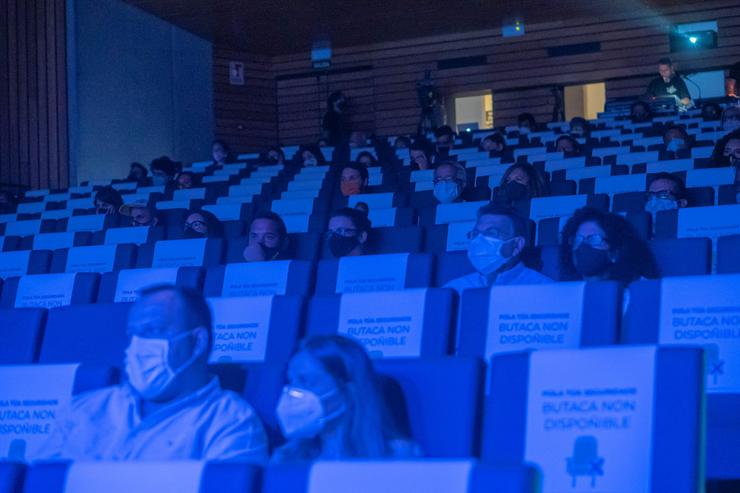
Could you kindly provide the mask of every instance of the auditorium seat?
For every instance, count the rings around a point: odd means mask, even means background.
[[[618,347],[540,351],[504,354],[493,358],[490,373],[490,392],[487,396],[484,414],[482,461],[494,463],[531,463],[543,473],[543,491],[568,491],[579,486],[584,490],[589,487],[606,491],[641,491],[687,493],[701,490],[703,484],[703,464],[701,457],[703,442],[703,353],[695,348],[660,348],[653,346],[622,346]]]
[[[221,264],[224,250],[224,240],[219,238],[201,239],[163,240],[153,243],[147,243],[139,246],[138,250],[137,263],[137,268],[183,267],[187,266],[208,267]]]
[[[710,238],[680,238],[678,239],[656,239],[649,242],[649,246],[656,260],[659,273],[662,277],[671,276],[702,275],[711,273],[712,257],[712,246]]]
[[[33,307],[48,308],[73,304],[94,303],[100,277],[97,273],[65,273],[63,274],[51,274],[29,275],[9,278],[5,280],[0,301],[0,306],[7,308],[18,307]]]
[[[25,477],[27,466],[21,462],[12,462],[8,460],[0,461],[0,493],[23,493],[23,484]]]
[[[50,272],[54,273],[73,272],[95,272],[102,273],[135,267],[137,249],[135,245],[129,244],[120,244],[118,245],[96,245],[61,249],[54,251],[52,259]]]
[[[454,293],[448,289],[415,289],[395,292],[336,294],[313,297],[309,305],[306,326],[307,335],[328,334],[341,334],[356,338],[363,344],[372,358],[424,357],[440,357],[448,354],[454,323]]]
[[[418,288],[431,286],[433,263],[433,256],[426,254],[399,254],[369,255],[319,261],[315,290],[316,294],[327,294],[349,292],[388,291],[400,290],[406,288]]]
[[[70,248],[76,246],[84,246],[88,245],[91,238],[91,234],[87,232],[54,232],[52,233],[42,233],[23,238],[20,243],[19,248],[31,250],[54,250],[62,248]]]
[[[0,252],[0,277],[5,278],[16,276],[40,274],[48,274],[53,252],[47,251],[34,251],[26,250],[24,251]]]
[[[103,231],[94,232],[91,242],[92,245],[107,244],[117,244],[130,243],[139,245],[146,243],[153,243],[165,239],[165,235],[166,229],[162,226],[153,227],[135,226],[129,226],[125,227],[113,228]]]
[[[498,492],[515,493],[533,493],[538,490],[540,479],[535,468],[523,465],[496,465],[480,464],[473,461],[405,461],[330,461],[311,464],[270,466],[265,470],[262,493],[303,493],[337,491],[356,491],[366,493],[397,493],[420,492],[470,493]]]
[[[35,463],[27,470],[24,492],[65,493],[103,491],[118,493],[133,491],[141,493],[159,493],[165,491],[197,491],[201,493],[217,493],[227,491],[237,491],[243,493],[259,493],[259,483],[261,476],[261,471],[257,466],[238,462],[217,462],[175,461],[165,462],[124,461],[114,462]]]
[[[247,262],[210,267],[206,272],[203,292],[205,296],[213,297],[228,296],[240,296],[291,295],[306,296],[311,293],[314,279],[314,267],[312,263],[304,260],[283,260],[259,262]]]
[[[740,273],[740,235],[731,235],[729,236],[723,236],[718,239],[717,248],[717,273],[727,274],[732,273]]]
[[[461,300],[457,346],[457,354],[487,359],[499,353],[531,349],[555,349],[613,345],[617,343],[622,309],[620,286],[615,282],[568,282],[570,283],[507,286],[473,289],[464,292]]]
[[[0,346],[0,365],[19,364],[28,364],[36,362],[47,314],[47,310],[40,308],[0,308],[0,338],[3,342]]]
[[[625,344],[660,344],[704,349],[706,369],[705,373],[707,400],[706,474],[709,479],[731,479],[740,480],[740,449],[736,446],[740,438],[740,388],[736,362],[737,332],[739,313],[737,306],[737,288],[740,283],[740,274],[726,274],[724,275],[677,277],[668,279],[641,281],[630,285],[630,298],[622,339]],[[678,384],[681,380],[677,374],[674,379]]]
[[[442,287],[448,282],[459,277],[475,272],[474,268],[467,257],[467,250],[463,251],[457,251],[445,253],[436,256],[435,276],[433,285],[436,287]]]
[[[136,300],[136,291],[157,284],[173,284],[201,291],[205,274],[203,268],[191,267],[184,267],[172,268],[126,269],[115,272],[104,273],[101,277],[100,286],[97,296],[97,303],[126,302]]]

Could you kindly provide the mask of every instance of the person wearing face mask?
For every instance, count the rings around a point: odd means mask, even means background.
[[[306,146],[301,146],[296,154],[295,161],[296,159],[301,167],[310,167],[323,166],[326,164],[324,156],[318,147],[313,145],[308,145]]]
[[[366,166],[358,163],[350,163],[342,167],[340,174],[340,192],[343,197],[359,194],[364,192],[368,184],[369,174]]]
[[[118,212],[123,216],[131,217],[131,226],[142,226],[151,227],[156,226],[159,222],[159,218],[145,201],[135,201],[131,203],[126,203],[121,206]]]
[[[349,208],[343,208],[332,213],[328,225],[327,238],[327,242],[326,246],[333,257],[338,258],[349,256],[356,256],[365,255],[371,230],[371,223],[366,214],[357,209]]]
[[[280,147],[274,146],[269,148],[265,151],[263,155],[262,160],[265,164],[272,165],[281,165],[285,164],[285,157],[284,153]]]
[[[125,351],[124,365],[127,378],[123,384],[89,392],[72,398],[69,404],[59,409],[49,437],[40,452],[39,458],[47,460],[111,461],[234,460],[263,464],[268,459],[268,443],[262,424],[252,407],[235,393],[221,389],[218,378],[209,373],[208,362],[213,340],[213,333],[210,309],[204,298],[195,291],[170,285],[160,285],[143,289],[128,313],[128,346]]]
[[[455,162],[442,162],[435,167],[434,172],[434,183],[433,194],[436,200],[441,204],[445,204],[463,201],[462,195],[465,189],[467,180],[467,176],[465,168],[459,163]]]
[[[175,187],[177,190],[181,190],[193,188],[196,184],[196,180],[195,175],[191,172],[186,171],[179,173],[175,182]]]
[[[653,216],[653,224],[654,226],[657,213],[661,211],[672,210],[683,208],[688,206],[687,192],[683,181],[678,177],[666,172],[661,172],[651,177],[650,181],[647,188],[647,201],[645,205],[645,211],[649,213]]]
[[[285,253],[288,246],[289,239],[286,226],[281,217],[276,213],[267,211],[257,213],[250,224],[248,236],[248,243],[243,252],[244,259],[249,262],[256,262],[278,260],[287,260]]]
[[[479,210],[475,226],[469,234],[468,259],[475,269],[473,273],[449,281],[444,287],[455,289],[460,294],[467,289],[503,285],[540,284],[553,282],[551,279],[525,266],[522,260],[522,256],[527,246],[528,230],[528,222],[511,209],[502,208],[494,204],[488,204]]]
[[[494,202],[504,207],[512,207],[517,208],[532,198],[539,197],[543,197],[549,195],[547,185],[541,173],[533,166],[527,163],[518,163],[509,167],[504,174],[494,194]]]
[[[345,97],[341,91],[331,93],[327,101],[327,109],[322,122],[322,137],[328,140],[329,144],[333,146],[339,146],[345,142],[349,133],[346,120],[346,101]]]
[[[166,186],[170,185],[174,178],[181,168],[181,163],[174,162],[168,156],[163,156],[154,160],[150,164],[150,168],[152,175],[152,185],[157,186]]]
[[[435,130],[435,146],[433,160],[434,164],[448,160],[455,142],[455,134],[451,127],[445,125]]]
[[[534,117],[531,113],[520,113],[517,118],[517,123],[519,131],[519,136],[526,136],[533,132],[537,131],[537,125],[536,121]]]
[[[506,149],[506,142],[504,138],[499,132],[492,134],[487,136],[482,139],[479,148],[483,151],[489,152],[491,157],[502,157]]]
[[[630,112],[630,118],[633,123],[642,123],[651,121],[653,117],[652,112],[649,105],[642,101],[636,101],[631,105]]]
[[[304,339],[288,364],[287,381],[276,407],[276,418],[286,442],[272,453],[271,464],[293,464],[325,460],[370,459],[403,459],[421,455],[418,447],[401,428],[404,417],[392,414],[370,360],[362,346],[354,340],[340,335],[316,335]]]
[[[581,151],[580,146],[577,140],[573,137],[569,135],[562,135],[557,138],[555,145],[555,150],[558,152],[563,152],[565,157],[575,157],[580,155]]]
[[[96,214],[113,215],[117,215],[120,208],[123,204],[123,199],[119,192],[112,187],[108,186],[98,190],[95,195],[94,202]]]
[[[670,152],[676,153],[689,151],[691,147],[691,140],[685,129],[681,126],[673,125],[667,129],[663,136],[664,145],[666,150]]]
[[[411,170],[426,170],[432,168],[432,164],[431,154],[428,146],[418,141],[411,146],[409,151]]]
[[[575,117],[570,120],[569,127],[569,133],[573,136],[579,138],[589,138],[590,134],[590,125],[588,121],[584,118],[580,117]]]
[[[620,215],[586,207],[576,211],[563,228],[561,232],[561,243],[559,249],[559,264],[561,280],[569,281],[580,280],[592,281],[607,280],[620,282],[624,286],[642,278],[654,278],[658,276],[655,260],[648,246],[640,237],[632,225]]]
[[[184,238],[224,238],[224,227],[220,220],[214,215],[208,211],[200,210],[192,210],[185,213],[183,223],[183,232]]]
[[[721,139],[717,141],[712,153],[711,160],[713,167],[721,167],[732,166],[740,170],[740,128],[726,135]],[[735,180],[740,182],[740,178]]]
[[[357,163],[361,164],[367,168],[374,167],[378,165],[378,161],[373,154],[367,151],[362,151],[364,152],[359,153],[356,159]]]

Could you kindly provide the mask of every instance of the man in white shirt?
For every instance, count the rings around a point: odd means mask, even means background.
[[[203,297],[194,291],[166,285],[145,289],[129,312],[128,327],[130,343],[126,351],[125,364],[128,381],[120,385],[102,389],[75,397],[67,407],[58,411],[54,428],[39,457],[45,459],[98,460],[238,460],[265,463],[268,455],[268,443],[262,424],[252,407],[236,394],[222,389],[216,377],[209,374],[208,361],[213,338],[210,311]]]
[[[527,244],[528,230],[527,221],[519,216],[512,210],[498,207],[494,204],[489,204],[480,208],[476,224],[470,235],[471,239],[468,249],[468,257],[476,272],[451,280],[444,287],[455,289],[460,295],[465,289],[485,287],[497,285],[541,284],[554,281],[534,270],[527,268],[521,261],[520,257]]]

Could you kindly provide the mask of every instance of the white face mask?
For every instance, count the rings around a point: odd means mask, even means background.
[[[327,423],[341,415],[345,409],[343,405],[332,413],[327,414],[324,401],[339,391],[335,389],[320,396],[312,391],[289,385],[284,387],[282,394],[277,406],[276,413],[282,433],[286,439],[310,439],[315,437],[320,433]]]
[[[456,182],[442,181],[434,184],[433,194],[438,201],[443,204],[454,202],[460,195],[460,188]]]
[[[675,152],[685,147],[685,142],[683,139],[679,138],[675,138],[668,142],[666,149],[669,151]]]
[[[501,251],[503,247],[508,241],[492,238],[479,234],[470,243],[468,247],[468,257],[471,263],[480,274],[486,276],[495,272],[511,259],[502,256]]]
[[[645,211],[653,215],[655,215],[657,212],[669,210],[674,210],[678,208],[678,204],[675,200],[668,198],[662,198],[653,196],[646,202],[645,207]]]
[[[130,344],[126,350],[125,367],[130,384],[143,399],[153,399],[162,395],[178,374],[188,367],[197,357],[196,353],[176,371],[171,368],[168,361],[171,344],[190,335],[192,331],[180,334],[170,339],[150,338],[145,338],[137,336],[132,336]]]

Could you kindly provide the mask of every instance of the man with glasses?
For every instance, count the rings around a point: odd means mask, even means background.
[[[434,170],[434,177],[433,181],[434,185],[433,192],[434,196],[440,204],[444,204],[463,201],[462,196],[467,181],[466,170],[460,163],[449,161],[438,164]]]
[[[666,172],[661,172],[652,177],[648,185],[647,196],[647,201],[645,205],[645,210],[653,216],[653,225],[655,225],[656,214],[661,211],[683,208],[688,205],[686,188],[682,180],[676,176]]]
[[[527,221],[511,210],[499,207],[494,204],[489,204],[479,209],[476,225],[469,235],[468,258],[476,271],[448,282],[444,287],[455,289],[460,295],[466,289],[503,285],[539,284],[554,282],[551,279],[525,266],[521,260],[521,256],[527,245],[528,229]]]
[[[366,214],[361,210],[349,208],[343,208],[332,213],[329,221],[327,235],[327,242],[329,250],[334,257],[339,258],[347,256],[359,256],[365,254],[369,235],[371,228],[371,224]]]
[[[263,463],[267,461],[268,445],[264,429],[254,410],[237,394],[222,389],[217,378],[209,373],[208,362],[213,339],[210,310],[203,297],[194,291],[168,285],[160,285],[143,290],[129,312],[128,321],[129,342],[124,359],[127,381],[123,384],[98,390],[75,397],[67,407],[59,410],[52,432],[39,457],[45,459],[94,460],[235,460]]]

